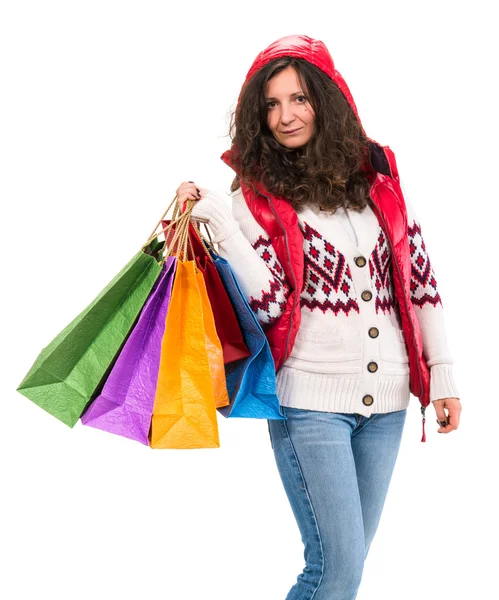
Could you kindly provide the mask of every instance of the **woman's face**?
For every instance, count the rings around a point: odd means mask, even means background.
[[[265,99],[267,106],[267,123],[270,130],[279,143],[289,148],[297,148],[306,144],[313,135],[315,127],[315,114],[300,85],[295,69],[290,66],[280,72],[269,80],[265,87]]]

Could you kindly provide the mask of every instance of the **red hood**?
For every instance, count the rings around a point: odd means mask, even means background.
[[[366,135],[358,114],[356,106],[347,84],[341,75],[336,69],[332,58],[323,41],[313,39],[305,35],[291,35],[279,39],[271,44],[256,57],[247,74],[239,95],[238,102],[244,87],[253,75],[262,67],[272,60],[285,56],[290,56],[304,59],[318,67],[331,78],[341,91],[353,110],[361,126],[364,135]],[[230,154],[232,150],[227,150],[222,154],[221,159],[237,172],[237,157]]]

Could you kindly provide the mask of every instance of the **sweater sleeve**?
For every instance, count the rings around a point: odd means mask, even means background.
[[[454,380],[452,368],[454,361],[449,350],[446,334],[442,301],[438,288],[435,274],[422,233],[421,225],[413,206],[402,188],[407,209],[408,219],[408,234],[411,262],[410,296],[420,325],[423,343],[423,354],[430,371],[430,402],[447,397],[460,397]]]
[[[213,233],[212,241],[218,245],[218,253],[228,261],[240,286],[251,308],[262,326],[271,324],[283,313],[290,292],[290,288],[269,237],[265,230],[258,224],[246,204],[242,193],[240,189],[232,193],[232,211],[224,199],[207,190],[205,195],[194,207],[193,218],[208,224]]]

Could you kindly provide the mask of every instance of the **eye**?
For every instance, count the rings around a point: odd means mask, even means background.
[[[267,101],[267,106],[269,109],[274,107],[270,105],[275,104],[275,101],[270,101],[268,103]]]
[[[297,96],[296,99],[297,100],[301,99],[301,102],[299,103],[303,103],[306,102],[306,97],[303,95],[299,95],[301,96]]]

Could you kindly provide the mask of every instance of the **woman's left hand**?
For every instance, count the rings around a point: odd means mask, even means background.
[[[437,415],[437,421],[441,427],[438,430],[439,433],[448,433],[458,428],[460,419],[460,416],[462,408],[461,403],[459,398],[443,398],[432,402]],[[444,408],[447,409],[448,414],[445,413]],[[443,426],[441,423],[445,422]]]

